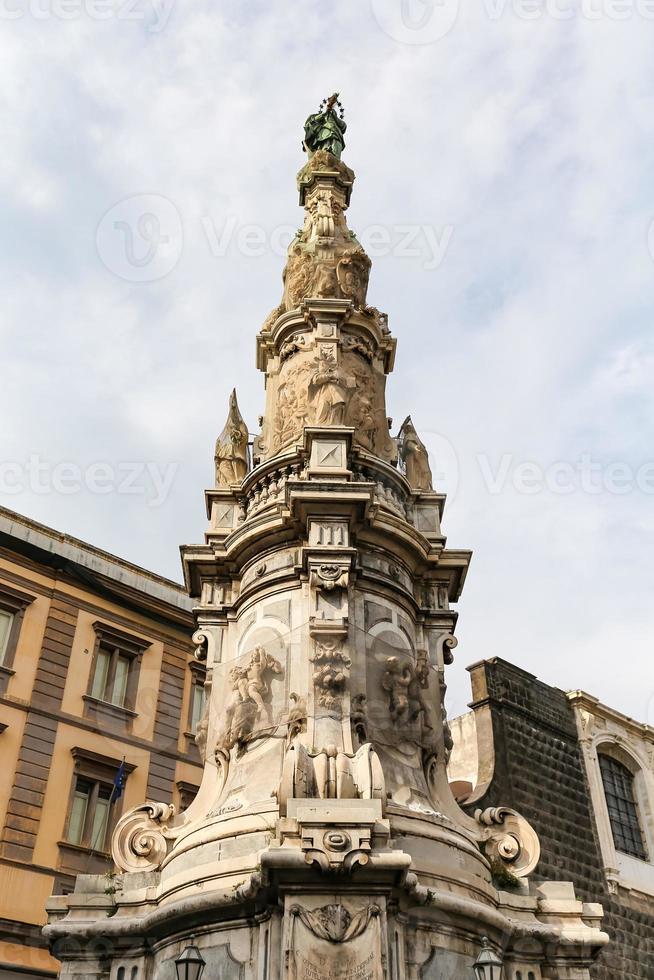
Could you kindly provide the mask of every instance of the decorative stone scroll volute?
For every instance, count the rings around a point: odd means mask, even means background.
[[[530,825],[507,805],[468,815],[459,808],[448,785],[446,763],[451,744],[444,704],[446,669],[452,660],[456,611],[471,554],[448,547],[441,526],[445,500],[433,485],[428,454],[409,417],[392,440],[385,398],[386,378],[393,366],[395,346],[385,317],[367,303],[369,260],[345,223],[355,174],[331,150],[340,147],[331,113],[336,103],[304,133],[310,155],[298,178],[304,224],[289,249],[283,298],[257,338],[258,367],[266,374],[266,405],[249,470],[247,431],[234,397],[216,455],[218,485],[205,492],[210,524],[204,542],[182,548],[185,581],[197,621],[196,654],[206,666],[207,709],[196,733],[204,770],[198,794],[186,810],[178,813],[170,800],[142,804],[120,818],[113,839],[114,861],[123,874],[109,899],[106,879],[81,878],[82,895],[54,897],[48,936],[64,958],[61,980],[138,977],[174,978],[174,959],[192,942],[200,947],[210,976],[260,980],[419,980],[440,975],[467,976],[486,938],[503,957],[506,974],[588,980],[588,966],[606,939],[599,929],[600,909],[581,902],[559,881],[551,892],[528,881],[538,859],[538,840]],[[189,680],[187,676],[178,738],[164,748],[169,767],[185,777]]]

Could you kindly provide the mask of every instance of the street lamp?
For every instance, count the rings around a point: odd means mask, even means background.
[[[476,980],[501,980],[503,968],[503,963],[491,948],[487,937],[482,937],[482,949],[473,966]]]
[[[205,962],[197,946],[191,942],[175,960],[175,964],[177,976],[177,980],[200,980],[201,975],[205,966]]]

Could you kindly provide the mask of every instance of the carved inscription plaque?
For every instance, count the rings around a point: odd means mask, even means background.
[[[289,942],[289,980],[383,980],[384,974],[382,960],[380,919],[380,908],[374,904],[353,912],[339,904],[330,904],[314,910],[308,910],[296,905],[289,910],[291,916]]]
[[[370,950],[362,949],[359,955],[349,948],[339,948],[337,951],[333,950],[326,956],[315,951],[299,951],[296,955],[297,969],[296,980],[375,980],[382,975],[377,971],[375,963],[375,952]]]

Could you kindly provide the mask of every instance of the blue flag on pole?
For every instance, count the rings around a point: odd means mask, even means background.
[[[126,777],[125,758],[123,757],[115,776],[110,800],[110,804],[115,803],[122,795]]]

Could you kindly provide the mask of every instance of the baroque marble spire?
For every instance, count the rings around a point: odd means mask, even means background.
[[[216,485],[205,492],[209,523],[203,543],[182,547],[186,586],[196,605],[195,657],[206,667],[206,709],[196,735],[205,770],[198,796],[183,814],[168,801],[150,801],[123,816],[114,832],[113,858],[123,874],[116,915],[108,921],[87,899],[82,914],[74,899],[61,899],[48,930],[52,938],[101,935],[133,949],[133,961],[114,953],[110,970],[124,962],[173,980],[175,959],[192,934],[216,976],[263,980],[409,980],[472,976],[472,962],[489,943],[510,968],[535,977],[588,978],[588,966],[607,938],[598,928],[602,909],[576,901],[571,885],[529,882],[539,858],[539,841],[528,823],[503,800],[487,809],[460,809],[450,789],[446,770],[451,743],[445,708],[446,672],[455,648],[456,605],[466,577],[471,552],[447,547],[441,524],[445,499],[433,486],[427,450],[408,416],[397,438],[390,436],[385,383],[393,367],[396,346],[385,315],[367,302],[371,262],[346,221],[355,173],[340,158],[346,129],[337,95],[306,120],[304,145],[309,157],[296,178],[304,221],[288,251],[281,299],[257,335],[257,365],[265,376],[265,408],[249,461],[246,428],[233,393],[228,419],[216,447]],[[63,975],[78,968],[78,960],[64,958]]]

